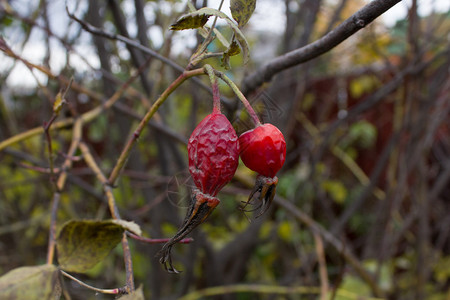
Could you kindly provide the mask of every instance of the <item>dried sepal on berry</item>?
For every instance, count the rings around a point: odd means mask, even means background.
[[[212,196],[207,195],[196,189],[192,192],[191,202],[186,213],[186,216],[182,225],[178,231],[163,247],[158,253],[160,257],[160,263],[164,265],[165,269],[170,273],[181,273],[173,267],[171,256],[171,248],[188,234],[206,219],[220,202],[220,200]]]
[[[256,178],[255,184],[248,198],[244,205],[241,209],[246,212],[256,211],[256,210],[260,209],[260,210],[256,217],[263,215],[269,208],[274,198],[276,193],[276,189],[278,182],[278,177],[266,177],[259,174]],[[253,205],[256,207],[250,210],[246,210],[246,206],[249,204]],[[257,199],[258,201],[257,203],[253,203],[253,199]]]

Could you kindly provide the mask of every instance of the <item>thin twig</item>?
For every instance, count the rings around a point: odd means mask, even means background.
[[[105,175],[103,173],[90,152],[89,148],[86,144],[82,142],[79,146],[85,160],[89,167],[93,170],[96,175],[98,179],[103,185],[104,191],[106,195],[108,200],[108,204],[111,214],[114,219],[120,219],[119,213],[112,190]],[[127,238],[126,234],[124,232],[122,239],[122,244],[126,274],[126,287],[128,294],[135,290],[133,270],[132,260]]]
[[[110,98],[99,106],[79,116],[83,123],[88,123],[94,120],[106,110],[110,108],[121,98],[123,94],[128,88],[131,84],[139,75],[146,67],[150,60],[146,60],[148,61],[143,65],[124,83],[121,86]],[[41,126],[36,128],[35,128],[14,136],[1,142],[0,143],[0,151],[7,147],[24,140],[42,133],[44,132],[44,128]],[[75,122],[75,118],[67,118],[53,123],[51,130],[59,129],[64,128],[71,125]]]
[[[56,119],[58,114],[54,113],[53,114],[49,121],[44,123],[43,127],[47,142],[49,160],[50,180],[53,183],[55,180],[54,164],[54,160],[52,146],[52,140],[49,131],[52,124]]]
[[[191,300],[202,299],[208,296],[231,294],[232,293],[245,293],[269,294],[288,295],[293,294],[308,295],[306,294],[316,295],[320,293],[320,288],[312,286],[288,286],[251,284],[235,284],[233,285],[217,286],[195,291],[188,294],[178,299],[181,300]],[[338,290],[338,294],[346,297],[346,299],[360,299],[359,294],[344,290]],[[386,300],[382,298],[364,297],[368,300]]]
[[[320,291],[320,300],[326,300],[327,298],[329,287],[327,268],[324,250],[323,242],[321,237],[317,232],[313,232],[313,236],[314,236],[317,259],[319,263],[319,267],[320,283],[321,284]]]
[[[41,226],[41,224],[45,224],[49,215],[50,214],[46,213],[44,214],[22,220],[12,223],[7,223],[4,225],[0,226],[0,235],[14,233],[18,231],[33,227]]]
[[[134,292],[135,288],[134,279],[133,266],[131,254],[127,237],[127,235],[124,231],[122,238],[122,246],[124,258],[124,260],[126,268],[126,288],[128,293]]]
[[[384,293],[372,276],[362,265],[361,263],[353,253],[351,253],[349,249],[345,248],[343,244],[333,235],[310,217],[305,213],[300,210],[291,202],[278,196],[273,199],[278,205],[282,206],[285,210],[291,214],[301,222],[308,226],[312,231],[320,234],[325,241],[333,246],[337,251],[341,252],[343,256],[346,260],[355,270],[359,275],[370,287],[373,293],[378,297],[384,297]]]
[[[49,236],[47,256],[47,264],[52,264],[53,262],[56,242],[56,227],[57,211],[61,195],[61,192],[64,188],[67,177],[67,170],[71,168],[72,164],[72,160],[71,158],[75,153],[78,148],[81,139],[82,131],[82,123],[81,119],[77,119],[74,126],[73,131],[71,144],[68,151],[67,156],[61,168],[61,172],[56,183],[56,189],[54,193],[51,205],[51,215],[49,232]]]
[[[61,193],[57,191],[56,191],[53,196],[51,204],[51,217],[49,231],[49,239],[48,243],[47,260],[47,264],[52,264],[53,262],[55,252],[56,240],[56,225],[57,211],[59,204]]]
[[[402,0],[375,0],[370,2],[330,32],[316,41],[305,46],[289,52],[273,59],[245,78],[242,84],[242,90],[244,94],[248,94],[265,82],[271,80],[274,75],[282,71],[315,58],[327,52],[335,47],[352,35],[369,24],[374,20]]]
[[[51,173],[50,168],[41,167],[30,165],[25,163],[19,162],[18,165],[23,168],[26,169],[34,171],[45,174],[49,174]],[[61,171],[60,170],[59,168],[54,168],[54,173],[57,174]]]
[[[285,209],[285,210],[299,221],[304,224],[313,232],[320,234],[324,242],[328,243],[336,249],[340,253],[341,253],[346,262],[352,266],[361,279],[367,283],[376,297],[384,297],[384,293],[375,280],[371,273],[365,269],[356,256],[337,238],[329,231],[296,206],[293,201],[289,201],[279,196],[275,196],[274,202]],[[226,187],[221,191],[226,193],[247,195],[249,190],[231,187]],[[242,176],[237,179],[249,188],[253,186],[253,182],[245,179],[247,178]]]
[[[362,185],[367,186],[370,184],[370,179],[358,165],[353,158],[344,151],[337,145],[330,145],[329,147],[331,151],[352,173],[358,180]],[[297,114],[297,118],[309,134],[314,140],[318,144],[322,143],[321,142],[320,130],[312,123],[304,113],[300,112]],[[373,191],[374,196],[381,200],[385,199],[386,195],[380,188],[374,186]]]
[[[60,270],[61,274],[70,279],[87,288],[95,291],[101,293],[106,294],[110,294],[117,295],[126,293],[127,292],[123,289],[125,288],[106,289],[102,289],[94,287],[85,283],[71,275],[62,270]]]
[[[130,232],[127,232],[127,235],[131,238],[139,241],[142,242],[150,244],[160,244],[168,242],[171,239],[167,238],[155,239],[138,236]],[[185,238],[181,240],[177,243],[183,244],[187,244],[190,243],[194,241],[193,238]]]
[[[184,68],[153,50],[131,39],[121,35],[107,32],[88,23],[80,19],[70,12],[66,4],[66,11],[69,17],[79,23],[84,30],[93,34],[106,38],[114,40],[120,41],[128,45],[138,49],[147,54],[159,60],[177,70],[183,73]]]
[[[56,97],[53,107],[53,112],[52,116],[48,122],[44,122],[44,131],[47,141],[49,159],[50,179],[52,183],[55,181],[54,162],[54,157],[53,152],[52,141],[50,133],[50,128],[56,119],[58,117],[62,107],[66,102],[65,97],[70,88],[74,78],[71,78],[68,85],[63,93],[59,92]]]
[[[78,18],[73,14],[69,12],[66,5],[66,10],[69,17],[76,21],[81,25],[83,29],[93,34],[101,36],[112,40],[116,40],[125,43],[125,44],[136,48],[168,65],[179,72],[183,73],[186,69],[181,66],[177,64],[173,61],[163,56],[157,52],[133,40],[118,34],[109,33],[101,29],[91,25]],[[203,89],[212,93],[211,89],[201,81],[194,78],[193,81]],[[233,103],[228,98],[222,97],[221,99],[223,103],[230,107]],[[216,54],[212,54],[213,56],[217,56]]]
[[[201,68],[190,71],[185,71],[174,81],[170,85],[160,96],[151,107],[146,114],[136,129],[133,135],[125,146],[119,157],[117,162],[114,167],[111,173],[108,181],[110,186],[114,186],[117,179],[127,160],[134,145],[137,141],[141,133],[147,124],[158,109],[165,101],[170,94],[187,79],[196,76],[205,74],[204,68]]]
[[[219,16],[215,16],[213,23],[211,27],[208,32],[208,33],[203,42],[199,48],[193,56],[189,65],[189,66],[194,67],[200,60],[197,59],[197,55],[196,54],[200,55],[204,54],[208,46],[213,40],[212,33],[215,27],[218,17]],[[224,0],[221,0],[218,10],[220,11],[222,7]]]

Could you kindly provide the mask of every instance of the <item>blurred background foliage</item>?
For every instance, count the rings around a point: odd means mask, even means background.
[[[450,11],[433,10],[424,15],[419,14],[423,5],[438,5],[412,0],[399,3],[407,16],[398,20],[378,20],[321,57],[289,69],[247,95],[264,121],[276,124],[285,135],[288,151],[285,165],[278,175],[280,181],[275,202],[267,214],[257,219],[237,209],[250,193],[255,175],[241,164],[233,181],[219,195],[221,204],[203,225],[192,234],[194,243],[174,247],[175,265],[184,272],[177,276],[165,273],[155,256],[161,246],[130,241],[136,284],[142,284],[147,299],[319,299],[374,299],[450,299],[450,76]],[[78,86],[70,90],[60,119],[85,112],[99,105],[114,93],[146,59],[147,55],[120,42],[86,32],[65,14],[64,1],[41,1],[3,0],[0,4],[0,35],[18,57],[12,57],[0,52],[0,142],[43,124],[50,119],[55,95],[67,86],[67,78],[73,77]],[[186,142],[194,127],[212,108],[212,96],[190,80],[179,88],[159,110],[159,115],[139,139],[114,192],[122,218],[138,222],[147,238],[170,237],[175,233],[184,215],[191,184],[188,177]],[[45,263],[49,225],[49,208],[54,188],[49,179],[47,146],[44,135],[40,134],[0,149],[0,275],[16,267]],[[251,73],[272,58],[305,45],[324,35],[364,5],[366,1],[296,0],[258,0],[256,13],[244,31],[251,46],[251,62],[244,67],[241,56],[231,57],[232,69],[226,72],[238,85]],[[201,39],[194,31],[172,32],[167,29],[187,7],[184,1],[109,0],[105,1],[67,1],[70,11],[85,21],[108,32],[130,37],[184,67]],[[88,144],[102,170],[108,174],[148,106],[180,73],[154,57],[144,73],[123,96],[119,103],[83,127],[82,139]],[[58,212],[58,225],[70,219],[110,219],[101,184],[76,152]],[[125,277],[121,247],[117,247],[107,258],[86,274],[77,274],[78,278],[94,286],[108,288],[123,286]],[[225,110],[239,134],[250,128],[248,118],[225,85],[221,87]],[[51,132],[56,167],[61,166],[72,139],[72,129],[68,127]],[[113,299],[112,295],[98,295],[65,278],[65,284],[73,299]],[[50,74],[27,68],[20,58],[48,69]],[[195,7],[217,7],[219,2],[193,1]],[[221,70],[220,61],[211,58],[208,63]],[[230,34],[219,22],[218,27],[228,38]],[[231,293],[236,284],[247,284]]]

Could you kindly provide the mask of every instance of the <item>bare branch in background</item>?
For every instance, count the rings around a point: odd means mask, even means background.
[[[242,90],[244,94],[249,94],[265,82],[270,81],[274,75],[282,71],[297,65],[315,58],[331,50],[352,35],[369,24],[374,20],[396,4],[402,0],[374,0],[365,6],[330,32],[318,40],[301,48],[289,52],[273,59],[245,78],[242,84]]]
[[[184,68],[168,58],[163,56],[157,52],[149,48],[144,46],[138,42],[134,40],[121,35],[107,32],[99,28],[97,28],[89,24],[78,18],[73,14],[68,11],[68,8],[66,8],[68,16],[73,19],[79,23],[83,28],[85,30],[95,35],[98,35],[110,39],[120,41],[124,43],[140,50],[144,53],[148,54],[153,57],[170,66],[175,70],[181,73],[184,71]],[[212,95],[212,91],[207,85],[202,82],[197,78],[193,78],[192,81],[199,85],[203,89],[207,91]],[[229,106],[233,106],[233,101],[227,98],[222,95],[221,98],[222,103]]]

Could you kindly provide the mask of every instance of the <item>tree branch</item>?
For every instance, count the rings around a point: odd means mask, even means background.
[[[315,58],[327,52],[338,45],[352,35],[369,24],[375,19],[399,2],[401,0],[374,0],[369,3],[327,34],[318,40],[305,46],[289,52],[275,58],[250,75],[245,78],[242,84],[242,90],[244,94],[248,94],[264,83],[271,80],[273,76],[282,71]]]
[[[174,69],[181,73],[185,71],[184,68],[168,58],[167,58],[155,51],[131,39],[118,34],[110,33],[89,24],[78,18],[73,14],[69,12],[68,8],[66,6],[66,11],[69,17],[79,23],[84,30],[91,33],[108,39],[115,40],[125,43],[127,45],[138,49],[144,53],[149,55],[155,58],[168,65]],[[194,82],[200,87],[211,94],[212,94],[212,90],[205,84],[197,78],[193,78],[193,82]],[[229,107],[233,106],[233,101],[221,95],[221,100],[223,104]]]
[[[301,222],[307,226],[308,226],[311,231],[320,235],[324,241],[332,245],[336,250],[340,252],[347,262],[353,267],[355,271],[370,287],[373,293],[378,297],[384,297],[384,292],[378,285],[378,284],[374,279],[371,273],[366,270],[358,259],[349,249],[345,248],[345,245],[331,233],[305,213],[299,209],[291,202],[276,195],[273,201],[282,207]]]

